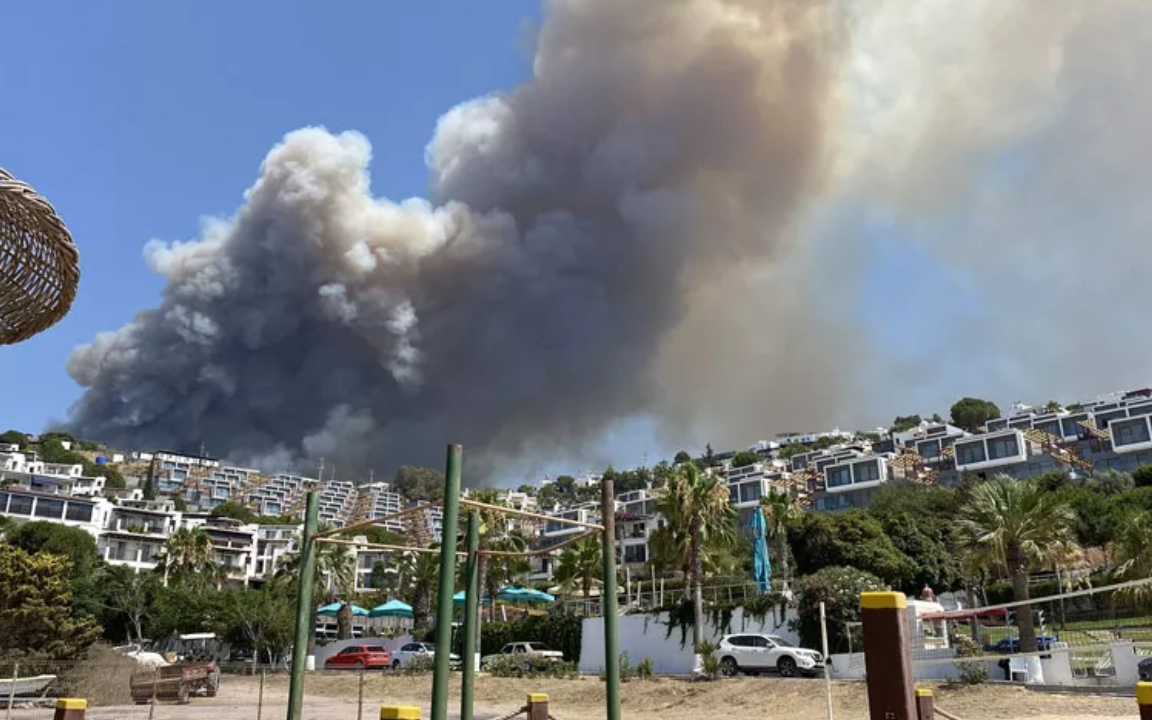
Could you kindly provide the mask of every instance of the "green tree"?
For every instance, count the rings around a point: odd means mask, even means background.
[[[827,567],[843,566],[854,567],[877,576],[891,586],[906,587],[916,573],[912,561],[896,547],[880,521],[862,511],[851,511],[836,514],[806,513],[789,533],[790,544],[799,575],[808,575]]]
[[[858,629],[860,620],[860,596],[862,592],[882,591],[887,589],[882,580],[874,575],[852,567],[833,566],[822,569],[797,581],[798,613],[797,628],[801,646],[812,648],[820,648],[822,640],[819,609],[821,601],[825,604],[830,652],[837,653],[848,652],[849,648],[858,652],[862,647],[862,637]]]
[[[965,397],[953,404],[950,410],[952,424],[969,432],[976,432],[990,420],[1002,417],[999,408],[992,402],[977,398]]]
[[[750,451],[739,451],[733,458],[730,465],[734,468],[738,468],[752,465],[760,462],[761,460],[760,456],[756,452]]]
[[[177,496],[172,497],[174,509],[178,512],[186,512],[188,508],[186,500],[183,497]]]
[[[789,553],[788,536],[790,528],[799,521],[803,514],[802,509],[799,504],[790,494],[770,489],[768,495],[761,498],[761,509],[766,523],[767,538],[776,556],[777,564],[781,571],[782,579],[786,585],[790,582],[788,558]]]
[[[445,477],[442,472],[434,468],[414,466],[401,466],[396,472],[393,484],[394,490],[410,501],[425,502],[432,502],[443,499]]]
[[[0,541],[6,540],[7,534],[16,524],[11,519],[6,516],[0,516]]]
[[[908,416],[897,416],[894,420],[890,429],[890,433],[895,434],[902,433],[917,427],[923,422],[920,415],[917,414]]]
[[[23,450],[29,443],[29,439],[27,435],[15,430],[9,430],[0,435],[0,443],[17,445]]]
[[[155,575],[138,573],[126,566],[105,566],[100,569],[96,586],[99,597],[98,602],[103,612],[100,613],[106,629],[111,625],[123,625],[129,643],[141,641],[145,637],[144,628],[152,606],[154,595],[157,590]]]
[[[291,648],[294,623],[293,605],[286,595],[266,589],[259,590],[231,589],[219,593],[214,599],[214,623],[216,632],[226,641],[253,650],[253,667],[257,664],[259,653],[264,652],[270,657],[285,653]]]
[[[1152,463],[1138,467],[1131,475],[1135,486],[1138,487],[1152,487]]]
[[[670,526],[687,535],[691,584],[693,588],[694,622],[694,647],[699,648],[703,642],[703,567],[704,549],[710,534],[730,531],[735,512],[729,503],[729,489],[715,476],[699,472],[693,463],[681,466],[681,471],[668,484],[665,495],[657,502],[657,508],[666,518]]]
[[[1021,602],[1029,600],[1028,572],[1033,565],[1050,561],[1056,551],[1062,552],[1075,545],[1073,530],[1074,517],[1070,508],[1056,495],[1042,491],[1034,482],[1014,480],[1007,476],[1002,475],[975,487],[968,502],[961,508],[958,524],[961,547],[989,562],[994,558],[999,560],[1012,580],[1014,601]],[[1017,607],[1016,616],[1019,627],[1021,647],[1024,652],[1036,652],[1037,644],[1031,606],[1026,603]]]
[[[585,599],[590,598],[593,585],[603,579],[603,556],[601,543],[597,538],[589,537],[575,543],[562,552],[553,575],[555,579],[566,593],[570,593],[574,587],[579,586]]]
[[[72,617],[71,568],[67,557],[43,552],[31,553],[13,545],[0,542],[0,661],[30,657],[51,660],[72,660],[82,656],[99,635],[99,628],[92,618]]]
[[[142,493],[145,500],[155,500],[156,496],[156,487],[155,480],[150,473],[145,480],[142,489]]]
[[[1047,413],[1053,413],[1060,412],[1062,408],[1059,402],[1055,400],[1049,400],[1044,407],[1044,411]]]
[[[192,528],[184,527],[173,532],[168,539],[157,557],[157,571],[163,574],[165,584],[186,585],[196,585],[202,583],[213,583],[219,578],[214,569],[214,557],[215,553],[210,536],[201,528]]]
[[[1115,558],[1118,563],[1117,575],[1125,580],[1137,580],[1152,577],[1152,512],[1144,510],[1132,514],[1125,519],[1116,537],[1114,545]],[[1146,609],[1152,605],[1152,586],[1145,584],[1125,589],[1121,594]]]
[[[252,524],[256,522],[257,516],[255,512],[246,506],[233,501],[227,501],[215,507],[210,513],[211,517],[234,519],[246,524]]]
[[[674,456],[673,464],[677,465],[690,462],[692,461],[692,457],[687,451],[681,450]]]
[[[315,639],[315,610],[337,597],[351,598],[354,592],[356,576],[356,557],[347,545],[324,542],[315,542],[312,549],[315,559],[315,569],[312,592],[312,606],[310,615],[309,654],[313,651]],[[272,577],[276,587],[292,597],[296,597],[299,590],[303,557],[301,550],[303,539],[299,534],[295,541],[295,550],[281,554]],[[322,525],[318,530],[323,533],[332,529],[331,525]],[[329,592],[329,588],[335,588],[335,594]],[[338,617],[338,624],[344,622]]]
[[[64,557],[69,561],[73,580],[82,579],[91,576],[99,561],[96,542],[92,535],[81,529],[44,521],[33,521],[18,525],[7,534],[7,542],[30,553],[44,552]]]

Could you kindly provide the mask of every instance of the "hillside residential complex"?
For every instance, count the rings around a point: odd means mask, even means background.
[[[271,578],[282,555],[295,551],[305,494],[311,488],[319,489],[321,523],[335,528],[388,517],[413,505],[385,481],[359,484],[346,480],[321,480],[287,472],[272,474],[227,465],[216,459],[162,451],[113,454],[130,487],[125,490],[107,490],[103,477],[84,477],[82,465],[53,465],[14,445],[0,445],[0,515],[20,521],[48,521],[79,528],[96,538],[99,555],[108,563],[152,572],[170,535],[182,527],[201,527],[211,538],[216,562],[227,568],[230,582],[256,586]],[[762,499],[772,491],[790,494],[811,512],[832,512],[866,507],[878,488],[897,480],[929,485],[955,486],[965,477],[984,479],[1003,473],[1019,480],[1057,471],[1076,477],[1104,470],[1131,471],[1152,461],[1152,389],[1119,393],[1050,412],[1018,406],[1013,415],[992,420],[974,434],[943,422],[926,422],[897,434],[859,435],[841,432],[795,434],[773,441],[762,440],[748,448],[758,461],[735,468],[736,451],[714,454],[710,471],[722,475],[741,526],[747,528]],[[621,493],[616,499],[617,547],[621,563],[634,578],[648,575],[652,566],[652,536],[667,524],[657,509],[661,488],[652,487]],[[540,507],[531,493],[502,491],[502,501],[512,509],[597,524],[601,511],[599,501]],[[402,517],[382,520],[378,525],[420,543],[439,542],[443,528],[441,509],[431,507]],[[584,531],[577,527],[510,515],[507,530],[522,532],[539,551],[559,546]],[[369,589],[376,565],[389,569],[391,555],[378,549],[357,547],[357,589]],[[225,501],[242,505],[275,524],[250,524],[211,515]],[[550,583],[558,552],[533,556],[528,581]],[[576,488],[596,487],[599,476],[587,475],[577,479]],[[815,444],[828,446],[783,456],[781,449]],[[156,500],[145,500],[143,489],[148,482],[156,492]]]

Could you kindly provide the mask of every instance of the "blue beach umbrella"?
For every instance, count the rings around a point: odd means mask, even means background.
[[[368,612],[368,617],[396,617],[409,619],[413,618],[413,610],[411,606],[401,601],[393,599],[385,603],[374,608]]]
[[[317,610],[317,615],[332,617],[336,616],[339,612],[342,606],[347,603],[339,602],[333,603],[322,607]],[[365,617],[369,615],[369,611],[363,608],[353,604],[352,606],[352,612],[354,616],[360,616]]]
[[[766,524],[762,510],[757,508],[753,515],[751,526],[753,531],[754,540],[753,547],[754,558],[753,571],[754,577],[759,593],[767,593],[771,586],[771,568],[766,537],[767,531]]]

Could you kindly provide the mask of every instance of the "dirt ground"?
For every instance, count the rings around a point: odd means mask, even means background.
[[[772,717],[793,720],[824,720],[826,716],[824,685],[820,680],[784,680],[776,678],[748,678],[706,683],[666,679],[624,684],[622,697],[625,720],[698,720],[702,717],[730,720],[761,720]],[[938,706],[964,720],[1081,720],[1138,716],[1134,698],[1044,694],[1019,688],[992,685],[966,688],[936,688]],[[363,712],[358,714],[359,678],[354,674],[312,674],[307,680],[304,720],[376,720],[381,704],[420,705],[427,719],[431,677],[365,676]],[[560,720],[603,720],[604,684],[594,677],[571,680],[519,680],[482,677],[477,680],[475,710],[476,720],[491,720],[522,707],[529,692],[546,692],[550,697],[550,712]],[[187,706],[157,706],[154,720],[257,720],[259,684],[257,679],[226,676],[218,698],[196,698]],[[836,683],[833,688],[835,718],[845,720],[868,720],[865,687],[859,683]],[[279,720],[286,711],[287,678],[278,676],[267,680],[260,720]],[[92,720],[147,717],[147,708],[134,708],[128,712],[92,708],[88,713]],[[453,679],[450,712],[455,717],[459,700],[459,676]]]

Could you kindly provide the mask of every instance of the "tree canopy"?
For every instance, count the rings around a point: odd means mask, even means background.
[[[72,616],[71,566],[67,558],[45,552],[30,553],[9,543],[0,543],[0,661],[31,657],[52,660],[71,660],[81,655],[99,636],[99,628],[91,618],[76,618]]]
[[[431,502],[443,499],[445,477],[442,471],[434,468],[415,466],[401,466],[396,472],[393,484],[393,489],[410,501],[423,502]]]
[[[753,451],[741,451],[736,453],[731,462],[731,466],[734,468],[746,467],[757,463],[761,461],[760,455]]]
[[[1000,409],[992,401],[969,397],[964,397],[952,405],[950,411],[951,423],[956,426],[969,432],[976,432],[990,420],[1001,417]]]

